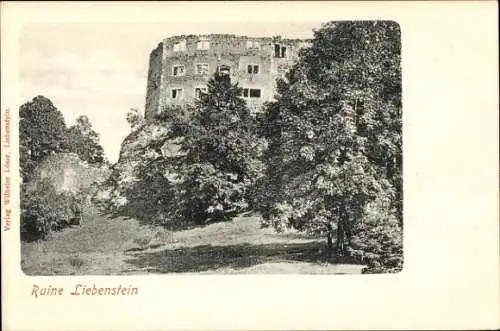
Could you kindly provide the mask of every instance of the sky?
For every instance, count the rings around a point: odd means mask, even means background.
[[[198,34],[227,33],[259,37],[280,35],[286,38],[312,38],[314,29],[321,27],[321,22],[294,22],[289,24],[281,22],[247,23],[198,23],[189,22],[185,23],[45,23],[29,24],[22,27],[20,39],[20,99],[22,103],[30,101],[37,95],[42,95],[50,99],[64,115],[67,126],[71,126],[80,115],[87,115],[95,129],[100,135],[102,145],[109,160],[113,163],[117,161],[121,143],[130,131],[124,116],[132,107],[144,111],[149,54],[163,38],[183,34]]]

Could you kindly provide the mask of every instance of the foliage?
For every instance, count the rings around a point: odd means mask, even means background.
[[[21,175],[22,173],[23,182],[29,180],[32,170],[47,156],[62,151],[64,147],[65,135],[66,128],[63,115],[52,103],[50,100],[42,96],[36,96],[33,100],[22,105],[19,110],[19,129],[20,135],[19,139]]]
[[[401,198],[401,97],[400,74],[400,30],[395,22],[343,22],[326,24],[316,32],[311,47],[302,51],[298,62],[278,84],[277,101],[268,105],[264,116],[265,126],[264,134],[269,142],[267,175],[262,185],[267,188],[267,193],[262,199],[261,209],[265,220],[264,225],[272,225],[278,230],[287,227],[293,227],[300,230],[327,234],[330,246],[335,233],[338,255],[346,255],[354,239],[354,230],[358,221],[364,218],[366,205],[376,200],[401,208],[395,203]]]
[[[126,115],[126,119],[132,130],[134,130],[140,127],[145,124],[145,119],[143,115],[141,114],[137,108],[131,108],[129,112]]]
[[[24,182],[29,181],[33,174],[34,169],[49,155],[65,152],[75,153],[83,160],[91,164],[103,165],[108,163],[104,155],[104,151],[99,142],[99,134],[93,130],[89,119],[85,116],[81,116],[77,119],[76,124],[66,129],[66,127],[63,115],[53,104],[49,99],[43,96],[37,96],[33,100],[22,105],[19,110],[20,121],[19,125],[20,133],[20,164],[22,177]]]
[[[179,170],[179,182],[177,186],[177,193],[179,206],[178,217],[187,223],[202,224],[207,222],[224,221],[229,219],[237,213],[245,210],[248,204],[245,200],[245,191],[262,173],[263,166],[259,158],[262,148],[263,140],[257,138],[253,132],[254,122],[244,100],[240,97],[242,89],[232,84],[228,75],[216,73],[208,83],[208,92],[200,98],[190,110],[192,114],[189,121],[178,120],[174,126],[174,131],[182,134],[181,151],[184,155]]]
[[[26,189],[22,189],[21,200],[21,239],[25,241],[30,241],[40,239],[44,239],[51,233],[71,225],[74,219],[82,208],[82,204],[81,197],[70,192],[62,192],[58,193],[56,189],[49,180],[44,179],[39,182],[35,189],[27,191]]]
[[[175,212],[177,204],[175,198],[174,184],[169,177],[169,169],[173,169],[170,163],[172,160],[168,158],[159,157],[151,159],[143,159],[144,162],[138,164],[135,170],[137,174],[136,180],[129,188],[125,190],[125,196],[128,202],[127,207],[127,212],[129,216],[134,216],[141,219],[149,219],[149,223],[165,225],[172,220],[172,216]]]
[[[312,59],[305,72],[316,89],[318,96],[331,96],[351,107],[357,112],[356,124],[359,134],[367,139],[365,155],[373,162],[384,169],[385,175],[395,190],[396,197],[390,201],[399,220],[402,225],[402,106],[401,69],[401,35],[398,23],[391,21],[361,21],[353,22],[329,23],[315,33],[315,41],[308,54]],[[329,93],[333,88],[339,91],[335,94]]]
[[[54,106],[50,100],[42,96],[37,96],[33,100],[22,105],[19,110],[20,122],[20,165],[23,182],[21,188],[21,236],[23,240],[32,240],[43,239],[52,232],[69,226],[76,212],[84,207],[88,193],[81,191],[88,183],[107,174],[86,167],[79,164],[80,159],[92,164],[102,165],[106,162],[103,149],[99,144],[99,136],[93,129],[87,117],[83,116],[79,117],[76,124],[67,129],[61,112]],[[70,179],[63,175],[67,172],[73,175]],[[61,186],[71,185],[61,192]],[[77,154],[70,156],[67,152]]]
[[[158,123],[168,124],[177,122],[182,123],[189,120],[193,106],[189,105],[184,106],[178,105],[168,105],[163,107],[162,107],[160,111],[152,116],[152,121]]]
[[[65,150],[77,154],[81,160],[90,163],[88,164],[101,165],[107,163],[105,159],[104,151],[99,141],[99,134],[92,129],[92,125],[87,116],[81,116],[76,119],[76,124],[68,128],[66,133]]]
[[[194,104],[184,108],[178,107],[165,108],[140,130],[136,127],[128,138],[127,157],[137,156],[131,175],[131,182],[124,186],[124,195],[127,201],[126,205],[118,208],[118,213],[123,212],[129,215],[174,228],[199,225],[228,220],[241,211],[247,209],[247,189],[263,174],[263,165],[259,158],[264,140],[257,137],[254,133],[254,122],[244,100],[240,97],[242,90],[236,85],[231,84],[228,76],[216,74],[208,83],[208,91]],[[146,138],[143,131],[152,131]],[[153,131],[164,132],[157,135]]]
[[[247,207],[244,201],[244,191],[245,187],[243,183],[236,180],[231,175],[217,169],[211,163],[196,163],[188,165],[182,167],[182,172],[183,180],[178,184],[179,219],[188,224],[203,224],[212,222],[229,220]]]
[[[241,89],[231,84],[227,76],[216,75],[208,84],[208,93],[194,104],[187,107],[170,107],[163,109],[145,126],[143,130],[169,132],[168,136],[151,134],[145,140],[137,126],[132,128],[130,145],[138,145],[133,140],[141,139],[140,148],[131,150],[130,156],[140,153],[140,160],[134,163],[132,181],[124,190],[128,203],[123,209],[129,214],[138,211],[142,214],[133,216],[149,219],[153,223],[158,223],[174,228],[203,224],[228,219],[246,207],[245,196],[246,189],[253,181],[259,171],[258,166],[262,164],[257,158],[258,151],[255,137],[248,126],[253,123],[244,100],[240,97]]]
[[[365,210],[365,214],[362,220],[356,224],[353,230],[353,234],[352,247],[348,248],[349,254],[357,260],[367,264],[367,268],[363,269],[363,273],[393,273],[401,271],[403,266],[403,250],[402,227],[396,217],[390,213],[388,206],[376,202],[369,205]]]

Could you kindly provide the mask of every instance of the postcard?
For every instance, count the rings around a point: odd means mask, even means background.
[[[3,319],[7,330],[124,330],[443,329],[499,328],[500,324],[498,186],[498,19],[495,2],[357,2],[94,2],[2,3],[2,279]]]

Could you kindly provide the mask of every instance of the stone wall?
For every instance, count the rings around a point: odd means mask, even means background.
[[[307,46],[307,41],[295,39],[283,39],[279,37],[256,38],[243,36],[229,35],[212,35],[198,36],[190,35],[188,36],[177,36],[165,39],[160,44],[151,54],[148,78],[148,86],[145,115],[148,120],[165,106],[190,104],[194,102],[196,88],[204,88],[209,78],[213,76],[218,66],[229,66],[231,80],[243,88],[260,90],[260,97],[245,97],[250,108],[257,111],[263,103],[274,99],[275,87],[275,80],[286,72],[287,68],[297,60],[299,48]],[[284,57],[276,56],[275,49],[276,45],[287,48]],[[208,71],[201,73],[196,71],[197,64],[208,64]],[[248,65],[258,66],[258,73],[248,73]],[[172,89],[182,89],[182,96],[173,95]],[[198,42],[204,42],[210,46],[205,49],[199,49]],[[249,47],[248,42],[257,43],[259,47]],[[182,74],[173,71],[182,69]],[[177,66],[182,66],[182,68],[173,69]]]
[[[101,167],[90,165],[80,159],[76,154],[70,153],[59,153],[48,156],[33,172],[32,179],[26,184],[25,189],[28,193],[34,191],[43,180],[47,180],[55,189],[57,193],[66,192],[77,193],[88,189],[94,184],[99,184],[105,181],[111,173],[111,170],[105,166]]]
[[[146,116],[147,116],[158,111],[160,106],[160,93],[164,90],[164,86],[162,86],[162,71],[164,54],[163,47],[163,43],[160,43],[155,50],[151,52],[149,61],[148,80],[147,84],[146,105],[145,109],[147,109]]]

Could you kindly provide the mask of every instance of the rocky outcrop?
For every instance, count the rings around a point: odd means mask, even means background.
[[[48,156],[34,171],[31,180],[25,184],[24,190],[28,193],[35,190],[42,181],[49,182],[55,189],[58,193],[65,192],[76,194],[80,192],[90,190],[93,186],[104,182],[111,174],[111,170],[105,166],[101,167],[97,167],[89,164],[81,160],[76,154],[70,153],[59,153]]]
[[[169,139],[170,130],[168,125],[156,123],[148,123],[141,126],[128,135],[122,143],[119,158],[116,164],[112,166],[112,173],[108,180],[100,186],[100,188],[94,197],[94,200],[107,210],[116,210],[129,204],[132,195],[130,191],[134,189],[134,185],[139,181],[148,169],[148,165],[156,161],[169,156],[178,155],[179,151],[179,147],[176,140]],[[141,200],[140,195],[136,199]]]

